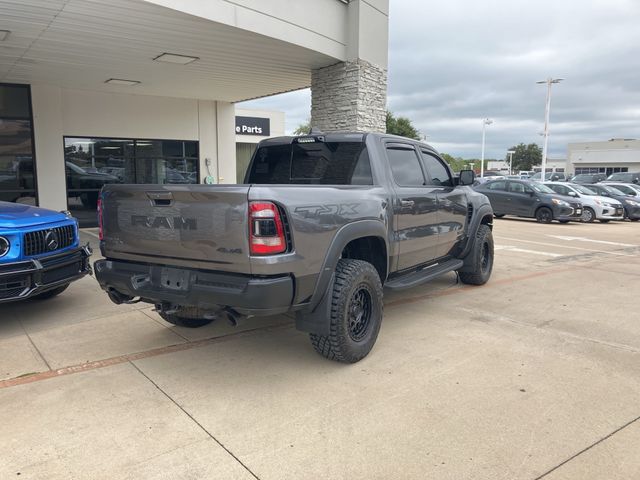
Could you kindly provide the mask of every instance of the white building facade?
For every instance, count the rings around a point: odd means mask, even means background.
[[[604,173],[608,175],[619,172],[640,172],[640,140],[630,139],[612,139],[608,141],[575,143],[568,144],[568,162],[571,168],[576,174],[583,173]]]
[[[29,0],[0,0],[0,77],[0,200],[31,203],[59,210],[69,209],[86,225],[95,224],[95,206],[99,189],[106,183],[198,183],[207,178],[215,182],[235,183],[238,179],[236,140],[249,145],[266,136],[257,130],[237,132],[236,117],[270,118],[271,135],[285,133],[282,114],[236,112],[234,103],[311,86],[317,123],[328,130],[347,117],[346,127],[356,130],[385,128],[378,117],[386,102],[388,0],[208,0]],[[374,91],[370,78],[377,74]]]

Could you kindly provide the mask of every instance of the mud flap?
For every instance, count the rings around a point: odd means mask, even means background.
[[[324,296],[313,312],[303,311],[296,311],[296,328],[301,331],[318,335],[326,336],[329,335],[330,317],[332,294],[335,274],[332,274],[327,291],[325,292]]]

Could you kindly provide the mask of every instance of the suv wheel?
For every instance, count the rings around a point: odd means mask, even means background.
[[[335,277],[331,292],[331,308],[329,316],[329,336],[310,334],[310,340],[315,350],[321,355],[328,359],[346,363],[354,363],[365,357],[371,350],[376,341],[381,324],[383,312],[382,287],[378,273],[370,263],[361,260],[345,259],[340,259],[336,268]]]
[[[536,212],[536,218],[537,222],[542,223],[551,223],[553,219],[553,213],[551,209],[547,207],[540,207]]]
[[[470,260],[470,267],[469,271],[458,271],[460,280],[466,284],[480,285],[484,284],[489,280],[492,270],[494,258],[494,244],[491,229],[486,225],[480,225],[478,229],[472,249],[467,258]]]
[[[585,207],[583,210],[582,219],[583,222],[590,223],[594,221],[596,217],[595,213],[593,209],[589,207]]]

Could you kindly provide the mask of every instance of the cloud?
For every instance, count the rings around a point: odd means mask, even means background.
[[[565,78],[563,82],[552,87],[549,153],[551,157],[565,157],[568,142],[606,140],[614,137],[639,138],[640,116],[640,29],[637,24],[640,14],[640,2],[635,0],[551,1],[506,0],[431,2],[420,0],[390,0],[389,78],[388,105],[395,114],[408,117],[435,147],[455,156],[480,157],[482,118],[490,117],[495,121],[486,131],[486,158],[504,158],[508,148],[517,143],[542,143],[546,86],[535,83],[550,76]],[[305,90],[253,102],[261,107],[284,110],[287,115],[287,130],[291,131],[309,117],[309,91]]]

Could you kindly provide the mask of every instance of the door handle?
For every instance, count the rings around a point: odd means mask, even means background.
[[[410,208],[414,206],[415,202],[410,200],[409,201],[405,200],[401,200],[401,207],[406,208]]]

